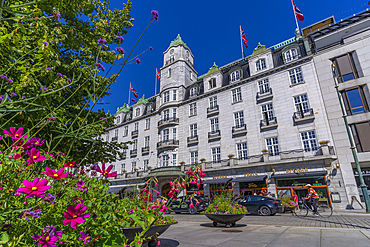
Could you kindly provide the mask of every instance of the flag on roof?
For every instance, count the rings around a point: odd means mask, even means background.
[[[160,73],[156,67],[156,76],[159,80]]]
[[[132,102],[135,102],[135,99],[131,99]]]
[[[302,21],[304,20],[304,16],[299,9],[295,4],[293,0],[292,0],[293,8],[296,16],[298,20]]]
[[[133,87],[130,81],[130,90],[136,98],[138,97],[138,93],[136,91]]]
[[[246,48],[248,48],[247,43],[247,39],[245,38],[245,34],[240,24],[240,33],[242,41]]]

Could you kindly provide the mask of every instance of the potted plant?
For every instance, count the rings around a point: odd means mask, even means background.
[[[150,166],[146,167],[150,170],[153,168]]]
[[[319,141],[319,144],[322,146],[326,146],[331,142],[328,140],[321,140],[323,141]]]
[[[184,165],[185,163],[186,162],[182,161],[181,160],[180,165]]]
[[[280,199],[282,203],[282,205],[284,208],[284,212],[291,211],[295,210],[294,209],[297,205],[294,201],[286,197]]]
[[[137,169],[136,167],[134,170],[135,172],[139,170]]]
[[[229,160],[230,159],[234,157],[236,155],[230,154],[228,156]]]
[[[263,149],[261,152],[264,154],[268,153],[269,151],[267,149]]]
[[[201,158],[200,161],[201,162],[205,162],[207,160],[205,158]]]
[[[126,170],[122,170],[122,173],[126,173],[127,171]]]

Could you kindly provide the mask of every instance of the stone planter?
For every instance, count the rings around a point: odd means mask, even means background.
[[[217,227],[217,223],[225,224],[227,226],[225,227],[235,226],[236,224],[235,222],[239,221],[241,219],[246,215],[244,214],[205,214],[209,219],[213,221],[213,225]]]

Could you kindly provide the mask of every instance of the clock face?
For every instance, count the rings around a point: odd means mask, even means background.
[[[170,54],[173,54],[174,52],[173,48],[170,52]]]

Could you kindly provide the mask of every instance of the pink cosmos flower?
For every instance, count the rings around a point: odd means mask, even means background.
[[[67,163],[62,166],[64,167],[74,167],[75,165],[75,161],[71,161],[67,162]]]
[[[81,203],[79,203],[74,207],[73,205],[69,205],[66,212],[64,212],[64,216],[65,218],[63,221],[63,225],[65,225],[70,224],[71,228],[76,229],[77,224],[81,224],[86,221],[85,220],[84,218],[88,218],[92,215],[88,214],[83,214],[87,209],[88,208]]]
[[[113,165],[110,165],[106,170],[105,167],[105,163],[102,163],[102,167],[100,168],[99,166],[96,170],[97,172],[102,173],[102,174],[105,178],[112,177],[116,177],[117,175],[117,171],[113,172],[114,173],[109,173],[113,167]]]
[[[57,247],[56,243],[55,242],[59,240],[59,239],[63,233],[63,231],[55,231],[55,227],[52,225],[50,225],[45,228],[41,230],[41,236],[39,235],[35,235],[31,237],[39,242],[35,243],[38,245],[42,245],[42,247]]]
[[[22,137],[23,131],[24,130],[21,126],[17,131],[14,127],[10,127],[10,132],[4,129],[3,130],[3,134],[4,132],[5,136],[9,136],[14,140],[12,141],[20,139]]]
[[[46,171],[41,173],[43,173],[50,177],[53,177],[55,181],[56,180],[63,180],[61,179],[66,178],[68,177],[68,173],[62,173],[64,172],[63,168],[61,168],[57,171],[54,170],[48,167],[46,167],[45,170]]]
[[[23,194],[27,194],[28,195],[24,198],[33,197],[35,196],[39,198],[41,197],[44,197],[45,195],[44,191],[48,190],[51,186],[46,186],[48,181],[47,179],[42,179],[36,178],[32,181],[34,182],[31,182],[27,180],[23,180],[23,185],[24,183],[25,187],[22,187],[16,190],[19,192]]]
[[[32,148],[30,152],[27,151],[27,153],[30,157],[30,159],[27,159],[27,163],[28,165],[36,161],[37,162],[39,162],[44,160],[47,158],[43,155],[41,155],[40,151],[35,148]]]
[[[84,243],[85,245],[89,243],[91,239],[91,238],[88,233],[86,233],[82,231],[80,231],[81,237],[80,237],[76,240],[84,240]]]
[[[40,138],[32,138],[29,140],[32,144],[37,145],[43,145],[45,142],[45,140],[41,140]]]

